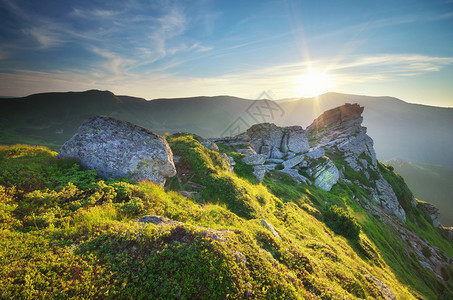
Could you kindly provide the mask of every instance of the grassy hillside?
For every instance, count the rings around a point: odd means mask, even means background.
[[[435,204],[439,208],[441,224],[445,226],[453,226],[453,169],[444,166],[409,162],[399,159],[395,159],[387,162],[394,167],[396,172],[403,176],[407,184],[417,198],[421,200]]]
[[[96,176],[95,171],[83,170],[73,160],[56,160],[55,153],[47,148],[20,145],[0,147],[0,287],[0,298],[80,298],[229,299],[384,299],[383,290],[377,285],[378,279],[389,287],[398,299],[432,299],[453,297],[453,270],[444,270],[444,282],[424,269],[392,227],[361,208],[353,198],[360,188],[352,183],[339,182],[329,193],[303,183],[298,185],[290,178],[279,172],[268,173],[263,183],[257,183],[247,166],[238,164],[235,172],[229,172],[229,163],[219,153],[205,148],[191,135],[167,137],[175,155],[181,156],[177,171],[205,188],[187,199],[175,191],[194,189],[194,184],[176,178],[167,182],[166,189],[149,182],[135,183],[122,179],[104,181]],[[416,208],[408,212],[408,220],[423,225],[431,235],[431,241],[453,257],[453,248]],[[162,226],[137,224],[136,220],[146,214],[160,215],[182,223]],[[382,166],[382,171],[395,187],[399,184],[398,195],[402,200],[409,191],[394,173]],[[273,226],[275,233],[262,225],[262,219]],[[221,150],[237,158],[242,155],[227,149]]]

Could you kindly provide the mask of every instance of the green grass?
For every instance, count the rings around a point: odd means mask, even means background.
[[[375,283],[367,279],[368,273],[387,284],[398,299],[413,299],[418,295],[429,299],[441,296],[446,290],[433,275],[421,268],[414,258],[404,256],[407,247],[390,228],[362,209],[352,198],[356,186],[339,183],[329,193],[305,184],[296,185],[288,175],[276,171],[266,175],[263,184],[248,180],[247,175],[230,172],[224,156],[203,147],[190,136],[167,137],[175,154],[179,155],[192,181],[206,186],[201,198],[202,206],[176,192],[180,187],[174,182],[164,188],[148,181],[136,183],[125,180],[101,180],[94,171],[82,170],[75,161],[56,159],[55,153],[46,148],[21,145],[0,148],[1,177],[0,182],[0,298],[105,299],[131,298],[136,299],[338,299],[382,299],[383,295]],[[324,223],[333,204],[339,208],[349,221],[360,224],[360,233],[349,239],[337,233]],[[141,225],[134,221],[146,214],[160,215],[183,223],[173,226]],[[227,242],[212,240],[205,232],[220,229]],[[264,219],[274,226],[281,239],[274,237],[270,231],[261,225],[260,219]],[[443,271],[448,278],[453,271],[447,268]],[[245,265],[238,257],[245,257]],[[24,176],[13,176],[18,172]]]

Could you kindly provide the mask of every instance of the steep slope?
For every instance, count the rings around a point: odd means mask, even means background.
[[[453,226],[453,184],[452,180],[453,176],[453,170],[444,166],[408,162],[401,159],[393,159],[385,162],[394,167],[396,173],[401,174],[405,180],[405,181],[416,197],[421,200],[432,203],[439,208],[441,224],[445,226]]]

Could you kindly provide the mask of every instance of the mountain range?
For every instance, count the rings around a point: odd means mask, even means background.
[[[453,126],[453,108],[442,108],[408,103],[393,97],[376,97],[331,93],[312,98],[289,99],[278,101],[243,99],[229,96],[201,97],[147,100],[128,96],[118,96],[108,91],[91,90],[84,92],[52,93],[36,94],[21,98],[0,99],[0,141],[4,144],[24,143],[45,145],[57,150],[89,116],[97,114],[111,116],[138,124],[160,134],[187,131],[206,137],[216,137],[243,130],[256,123],[269,122],[280,126],[299,125],[306,127],[317,116],[324,111],[346,103],[357,103],[365,107],[364,114],[364,126],[368,128],[368,134],[373,138],[377,155],[380,160],[386,160],[398,157],[408,161],[442,165],[453,167],[453,136],[450,131]]]

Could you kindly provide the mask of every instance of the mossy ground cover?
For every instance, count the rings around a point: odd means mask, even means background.
[[[347,185],[338,185],[329,193],[311,186],[294,184],[288,176],[278,172],[267,174],[263,184],[247,179],[248,171],[238,174],[230,172],[227,160],[217,152],[206,149],[190,136],[168,137],[174,153],[181,156],[187,170],[192,171],[190,180],[205,186],[200,199],[189,199],[177,193],[182,183],[174,182],[163,188],[147,181],[135,183],[122,179],[104,181],[97,177],[95,171],[82,170],[75,161],[56,159],[56,153],[46,148],[21,145],[0,148],[0,298],[104,299],[113,298],[142,299],[323,299],[356,298],[379,299],[384,296],[368,275],[372,275],[387,284],[399,299],[413,299],[416,294],[431,298],[442,295],[441,289],[426,281],[433,279],[427,274],[400,270],[413,270],[413,266],[403,260],[405,246],[385,245],[392,233],[378,223],[352,199],[352,192]],[[334,204],[344,212],[336,214],[360,224],[359,236],[346,237],[326,226],[325,213]],[[140,225],[135,220],[146,214],[160,215],[183,223],[171,226]],[[207,228],[223,230],[226,242],[214,240],[202,233]],[[281,238],[276,237],[259,223],[262,218],[271,223]],[[418,280],[407,280],[411,275]]]

